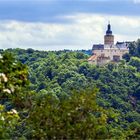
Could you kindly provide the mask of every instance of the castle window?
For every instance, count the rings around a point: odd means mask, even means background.
[[[113,56],[113,61],[118,62],[120,60],[120,56],[116,55]]]

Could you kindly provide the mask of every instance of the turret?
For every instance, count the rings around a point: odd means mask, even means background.
[[[111,27],[110,22],[107,26],[106,36],[105,34],[104,39],[104,45],[111,45],[109,46],[114,45],[114,35],[112,35]]]

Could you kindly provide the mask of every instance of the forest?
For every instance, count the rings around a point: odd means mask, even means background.
[[[103,66],[99,66],[88,64],[87,60],[90,55],[84,51],[71,51],[67,50],[59,51],[42,51],[34,50],[30,48],[26,50],[17,48],[18,49],[12,49],[0,50],[0,127],[0,139],[25,140],[35,139],[39,140],[60,139],[103,139],[117,139],[121,140],[128,139],[140,139],[140,39],[134,42],[129,45],[129,53],[124,55],[122,60],[119,63],[111,62]]]

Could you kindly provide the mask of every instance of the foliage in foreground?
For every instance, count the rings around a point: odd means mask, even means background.
[[[38,95],[37,99],[34,106],[29,114],[29,118],[27,119],[27,123],[30,127],[31,133],[31,137],[28,138],[37,139],[43,138],[50,139],[102,139],[107,138],[108,132],[106,125],[106,120],[107,118],[106,111],[104,110],[96,104],[96,91],[91,92],[87,92],[83,91],[84,92],[75,92],[70,95],[70,96],[60,100],[53,96],[48,94],[46,95]]]

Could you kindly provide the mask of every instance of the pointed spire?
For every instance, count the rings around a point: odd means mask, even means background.
[[[110,22],[109,20],[108,23],[107,28],[106,35],[112,35],[111,27]]]

